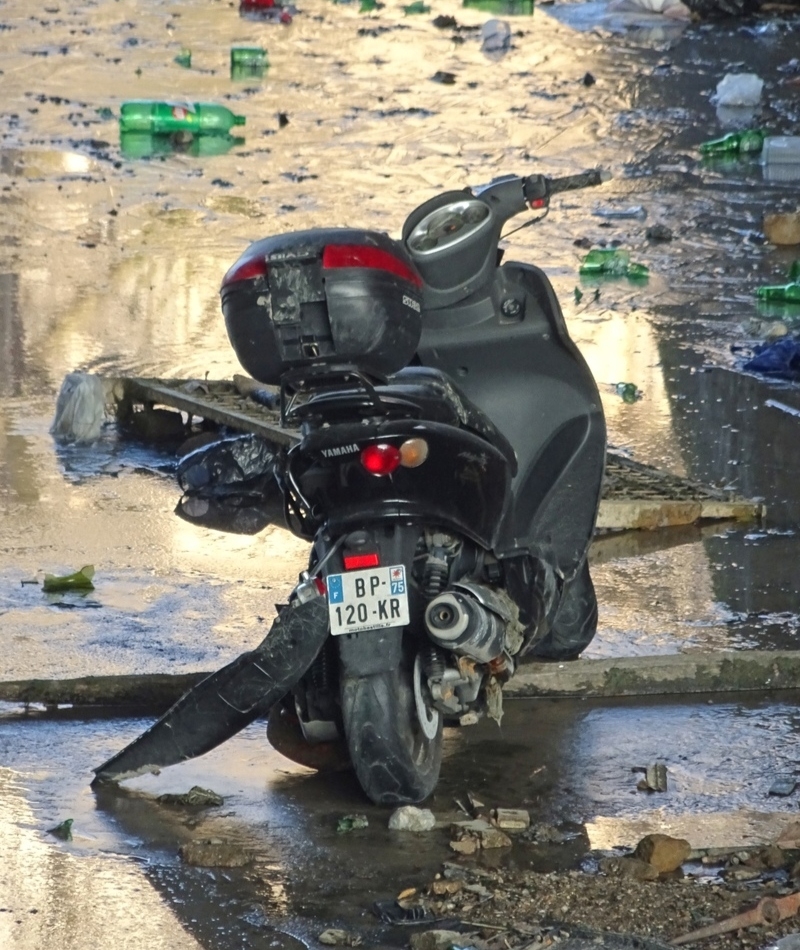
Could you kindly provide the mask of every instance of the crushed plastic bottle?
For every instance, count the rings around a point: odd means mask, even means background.
[[[753,106],[759,104],[764,84],[763,80],[755,74],[751,73],[726,74],[716,87],[716,101],[719,106]]]
[[[632,279],[648,279],[649,271],[645,265],[631,262],[629,253],[623,250],[613,249],[593,249],[583,259],[579,272],[583,276],[625,276]]]
[[[724,155],[753,154],[761,152],[767,135],[762,130],[756,129],[729,133],[719,138],[702,143],[698,148],[703,155]]]
[[[498,61],[505,56],[511,47],[511,26],[506,20],[492,19],[484,24],[481,30],[481,51],[488,58],[494,61]]]
[[[132,132],[148,132],[154,134],[167,134],[186,131],[194,134],[221,135],[229,132],[233,126],[244,125],[246,121],[245,117],[236,115],[224,106],[208,103],[175,103],[144,100],[134,100],[122,104],[120,118],[120,129],[121,133]]]
[[[635,403],[639,397],[639,391],[635,383],[627,382],[620,382],[615,385],[615,392],[622,398],[623,402],[630,404]]]

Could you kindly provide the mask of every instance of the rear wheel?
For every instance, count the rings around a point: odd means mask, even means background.
[[[597,630],[598,614],[597,600],[588,564],[585,560],[582,566],[572,581],[566,585],[549,633],[532,648],[529,655],[542,658],[558,660],[567,660],[577,658],[593,639]]]
[[[357,678],[345,679],[342,685],[342,714],[351,760],[362,788],[371,800],[378,804],[413,804],[421,802],[432,793],[438,780],[442,755],[442,717],[427,707],[421,699],[420,664],[416,663],[417,676],[412,665],[405,664],[394,670]]]

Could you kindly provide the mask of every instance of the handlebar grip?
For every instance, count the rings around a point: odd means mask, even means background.
[[[547,179],[547,191],[550,194],[600,185],[605,181],[609,180],[611,176],[606,172],[601,169],[597,168],[579,174],[555,178]]]

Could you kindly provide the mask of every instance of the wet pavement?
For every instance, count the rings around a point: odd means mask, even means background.
[[[438,191],[526,170],[562,175],[601,163],[615,175],[603,188],[554,200],[548,220],[508,236],[507,257],[538,262],[552,278],[572,332],[602,387],[611,441],[639,459],[767,502],[766,524],[679,533],[596,565],[601,630],[586,655],[607,656],[714,648],[794,648],[800,619],[797,526],[800,519],[798,418],[766,401],[800,408],[797,388],[741,373],[742,358],[757,341],[755,287],[781,281],[796,254],[762,243],[761,212],[796,203],[796,183],[773,181],[757,162],[703,165],[697,144],[754,118],[717,111],[709,98],[723,73],[747,67],[767,80],[757,123],[779,134],[793,131],[800,107],[795,77],[798,22],[775,18],[702,27],[614,13],[600,3],[558,4],[512,20],[513,48],[499,61],[482,55],[478,31],[434,28],[430,17],[444,13],[477,28],[491,15],[438,1],[429,16],[405,16],[399,4],[362,16],[355,5],[310,0],[288,28],[245,20],[227,2],[59,3],[37,8],[6,0],[0,24],[4,101],[0,116],[0,620],[0,679],[213,669],[257,642],[303,565],[305,546],[276,528],[251,538],[201,531],[174,516],[173,455],[107,438],[91,450],[56,450],[48,431],[60,382],[67,372],[221,378],[239,370],[226,338],[216,295],[221,276],[249,241],[279,231],[331,223],[399,232],[405,213]],[[120,947],[289,947],[338,922],[357,928],[373,943],[403,944],[406,932],[376,931],[370,902],[427,879],[449,855],[444,831],[410,841],[385,830],[386,813],[366,805],[351,776],[318,778],[271,751],[259,723],[203,759],[130,784],[133,791],[96,797],[87,785],[92,768],[135,736],[150,720],[2,707],[0,728],[0,947],[88,950],[111,940]],[[448,737],[443,777],[432,806],[444,820],[466,788],[577,832],[560,850],[517,845],[503,860],[543,867],[571,864],[585,848],[631,843],[648,830],[683,831],[697,846],[765,840],[796,811],[796,801],[766,797],[772,775],[793,770],[797,714],[792,696],[670,704],[509,703],[501,731],[490,722]],[[247,116],[243,142],[221,156],[129,159],[120,153],[116,119],[121,101],[132,96],[220,101]],[[652,272],[647,284],[579,280],[577,238],[620,243]],[[255,859],[246,869],[190,869],[177,858],[178,843],[206,833],[247,844]],[[201,819],[154,803],[151,795],[195,785],[211,787],[227,798],[220,814]],[[97,589],[88,596],[49,597],[21,581],[94,563]],[[228,48],[241,41],[267,46],[271,65],[265,77],[239,82],[228,78]],[[630,769],[658,757],[668,762],[671,790],[659,798],[638,793]],[[337,836],[336,817],[353,810],[369,814],[369,829]],[[645,220],[607,220],[592,211],[643,206]],[[645,395],[635,404],[622,403],[612,387],[633,380]],[[75,818],[73,841],[63,843],[46,832],[66,817]],[[660,222],[675,233],[668,244],[646,240],[645,228]],[[172,62],[182,47],[193,49],[191,70]],[[452,86],[430,81],[437,70],[454,74]]]

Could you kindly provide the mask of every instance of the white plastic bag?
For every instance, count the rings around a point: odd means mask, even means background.
[[[716,91],[716,101],[719,106],[753,106],[758,104],[760,100],[764,83],[756,74],[748,73],[741,73],[737,74],[728,74],[718,83]]]

